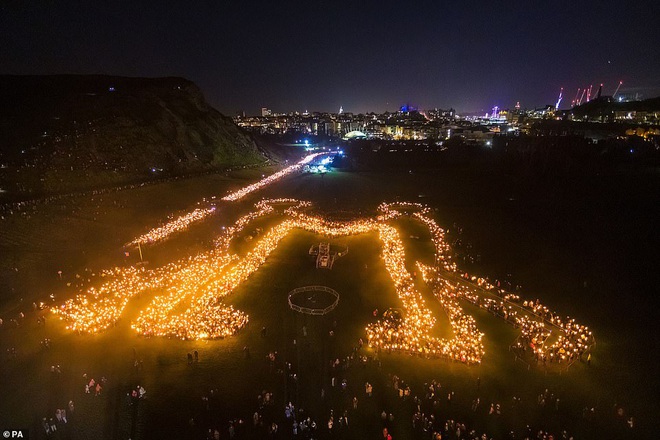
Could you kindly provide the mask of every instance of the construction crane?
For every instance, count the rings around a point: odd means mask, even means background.
[[[591,99],[591,93],[593,85],[590,85],[588,89],[587,88],[587,93],[586,102],[589,102]]]
[[[578,88],[575,97],[571,104],[572,107],[576,105],[576,104],[579,105],[578,98],[579,97],[581,88],[579,86]]]
[[[578,104],[579,105],[581,105],[582,102],[586,91],[587,90],[586,88],[582,90],[582,93],[579,99]]]
[[[611,96],[614,98],[618,92],[622,84],[622,81],[619,81],[618,85],[613,95]]]
[[[564,87],[560,88],[560,93],[558,97],[558,99],[555,106],[555,110],[559,110],[558,109],[563,97],[563,88]]]

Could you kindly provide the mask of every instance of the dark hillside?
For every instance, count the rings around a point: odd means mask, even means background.
[[[5,197],[18,198],[106,186],[229,167],[262,163],[268,158],[250,136],[241,131],[232,121],[207,104],[200,90],[191,82],[182,78],[133,78],[102,76],[59,75],[55,76],[0,76],[0,185]]]

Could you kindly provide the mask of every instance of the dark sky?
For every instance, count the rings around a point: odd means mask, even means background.
[[[605,83],[604,93],[611,95],[619,80],[624,80],[623,92],[639,92],[648,97],[660,95],[660,0],[611,1],[607,0],[445,1],[274,1],[253,2],[245,0],[132,2],[98,1],[1,0],[0,5],[0,73],[21,74],[92,73],[133,76],[183,76],[197,83],[214,106],[232,116],[239,108],[253,115],[262,105],[277,111],[337,111],[340,105],[353,112],[394,110],[405,102],[424,108],[452,106],[461,111],[487,110],[494,105],[532,107],[555,102],[561,86],[565,87],[565,104],[569,104],[579,86]]]

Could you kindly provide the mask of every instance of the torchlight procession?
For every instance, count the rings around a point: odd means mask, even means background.
[[[203,220],[215,212],[216,208],[215,205],[207,208],[198,208],[190,212],[177,217],[177,218],[161,226],[154,228],[131,241],[128,245],[139,245],[152,244],[165,239],[175,233],[187,229],[191,224]],[[295,164],[264,178],[257,182],[233,192],[222,198],[223,201],[237,201],[249,194],[275,182],[280,179],[294,172],[301,170],[304,166],[312,161],[316,158],[327,153],[314,153],[304,157],[304,158]]]
[[[155,228],[131,241],[129,245],[148,244],[162,240],[174,233],[185,229],[192,223],[202,220],[215,212],[215,207],[211,207],[207,208],[199,208],[178,217],[162,226]]]
[[[250,193],[270,184],[294,172],[298,171],[317,157],[328,153],[314,153],[304,157],[304,158],[297,163],[286,168],[267,177],[266,177],[255,183],[242,188],[223,197],[222,200],[227,201],[235,201],[241,199]]]
[[[660,375],[654,374],[660,352],[654,347],[658,318],[653,303],[660,285],[660,146],[660,65],[656,52],[659,1],[522,2],[499,8],[491,2],[351,2],[350,8],[330,2],[174,2],[119,5],[101,1],[0,1],[0,231],[0,439],[221,440],[587,440],[660,438]]]
[[[52,310],[67,322],[67,329],[79,332],[96,333],[113,326],[121,316],[129,300],[146,291],[160,292],[130,325],[134,331],[143,336],[161,336],[185,339],[206,339],[223,338],[234,334],[248,323],[248,315],[224,303],[225,299],[266,261],[282,240],[295,229],[306,230],[325,237],[338,237],[377,232],[381,243],[381,257],[403,308],[403,316],[398,320],[387,314],[366,327],[368,344],[376,350],[398,351],[430,357],[441,357],[469,364],[480,363],[485,354],[482,340],[484,336],[478,329],[475,319],[465,313],[458,300],[463,300],[488,310],[520,329],[517,348],[531,346],[537,359],[562,362],[573,360],[592,345],[594,340],[590,331],[570,318],[562,319],[537,301],[520,301],[519,297],[497,289],[484,279],[459,273],[456,264],[451,260],[450,249],[444,238],[446,233],[430,216],[430,209],[414,203],[383,203],[378,208],[379,213],[376,217],[344,222],[331,221],[304,212],[312,203],[293,199],[265,199],[255,205],[255,210],[239,218],[219,235],[212,250],[149,270],[142,267],[117,268],[101,273],[108,280],[98,288],[92,287]],[[453,334],[451,340],[434,337],[432,331],[436,321],[406,266],[404,244],[398,231],[391,223],[404,215],[421,222],[430,232],[435,251],[435,264],[430,266],[417,262],[416,268],[448,315]],[[285,219],[265,233],[243,257],[230,253],[230,245],[249,224],[258,218],[276,213]],[[550,327],[558,333],[555,343],[546,345],[551,333]],[[451,282],[446,276],[458,277],[461,281]]]

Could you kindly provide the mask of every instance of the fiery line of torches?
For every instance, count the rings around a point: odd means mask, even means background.
[[[215,210],[214,206],[207,208],[198,208],[186,214],[182,215],[171,221],[159,227],[153,229],[131,241],[129,244],[135,246],[149,244],[165,239],[172,234],[186,229],[193,223],[200,221],[212,214]]]
[[[504,320],[520,330],[520,334],[513,347],[522,350],[529,347],[538,361],[563,362],[569,362],[576,359],[593,345],[595,341],[592,333],[588,327],[576,323],[575,319],[568,317],[564,320],[537,301],[521,301],[520,296],[499,290],[482,278],[463,277],[476,282],[477,287],[457,283],[453,283],[448,280],[435,268],[418,263],[418,267],[425,281],[437,289],[451,289],[454,297],[462,299],[488,311]],[[558,331],[557,339],[553,344],[545,345],[552,333],[553,329]],[[478,293],[479,289],[483,291],[482,295]]]
[[[131,241],[127,244],[132,246],[151,244],[165,239],[177,232],[181,232],[189,227],[194,223],[198,222],[206,218],[215,212],[215,205],[207,208],[197,208],[172,220],[161,226],[154,228]],[[298,171],[317,157],[326,153],[313,153],[305,157],[295,164],[264,178],[257,182],[249,185],[231,193],[221,199],[224,201],[236,201],[241,199],[250,193],[262,188],[294,172]]]
[[[317,157],[326,153],[314,153],[307,156],[297,163],[266,177],[255,183],[242,188],[229,194],[221,199],[225,201],[235,201],[241,199],[250,193],[255,191],[301,169],[307,164]]]
[[[395,286],[397,293],[403,304],[405,315],[401,320],[383,319],[369,325],[366,330],[369,344],[379,349],[394,350],[434,357],[439,356],[471,364],[480,362],[484,353],[482,339],[484,334],[479,332],[473,318],[465,314],[457,301],[446,292],[436,292],[436,296],[447,312],[454,335],[451,339],[438,338],[432,335],[432,329],[436,321],[431,312],[425,305],[422,295],[416,288],[412,277],[405,266],[405,251],[398,232],[392,226],[381,224],[379,230],[383,248],[383,260]],[[444,231],[428,216],[429,210],[421,205],[409,203],[398,203],[394,204],[382,204],[379,208],[382,221],[398,217],[409,211],[414,211],[413,217],[419,220],[427,226],[436,249],[436,260],[448,268],[455,267],[449,262],[448,249],[444,241]]]
[[[531,344],[537,357],[552,359],[571,359],[583,352],[594,342],[591,332],[571,319],[564,320],[537,302],[528,301],[520,302],[519,296],[499,292],[484,279],[462,275],[476,285],[449,281],[441,271],[457,272],[444,237],[444,232],[429,215],[430,211],[421,205],[409,203],[380,204],[378,217],[344,222],[331,221],[304,213],[311,203],[292,199],[269,199],[257,203],[254,210],[238,219],[219,236],[212,250],[150,270],[141,267],[118,268],[101,274],[109,279],[97,289],[93,287],[52,310],[67,322],[67,328],[79,332],[96,333],[112,326],[118,321],[130,299],[146,291],[160,292],[130,325],[137,333],[147,336],[164,336],[185,339],[205,339],[220,338],[232,335],[248,323],[248,315],[223,302],[231,293],[254,273],[292,230],[300,229],[329,237],[337,237],[377,232],[382,246],[382,258],[403,309],[403,315],[396,320],[389,314],[365,327],[369,345],[378,349],[400,351],[432,357],[442,357],[470,364],[480,363],[484,355],[483,334],[478,329],[474,318],[463,311],[458,299],[468,301],[492,312],[521,329],[520,343]],[[405,248],[399,232],[389,223],[403,215],[408,215],[426,225],[435,247],[434,267],[417,262],[416,269],[428,284],[448,315],[453,334],[451,339],[436,338],[432,333],[436,320],[423,298],[405,264]],[[253,220],[278,211],[285,219],[257,239],[253,248],[242,257],[229,253],[230,244]],[[545,347],[550,334],[544,320],[561,331],[555,343]]]

